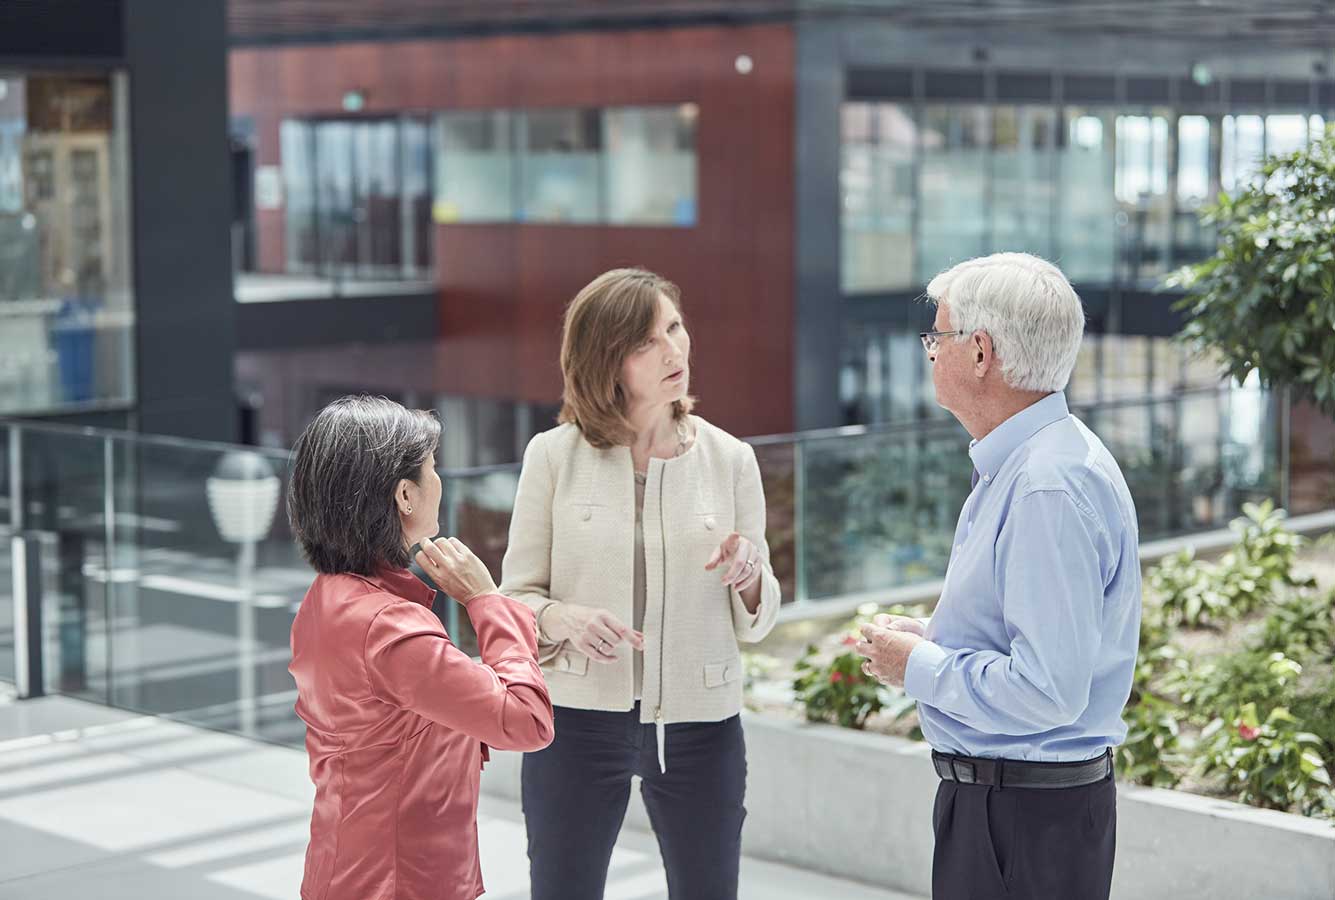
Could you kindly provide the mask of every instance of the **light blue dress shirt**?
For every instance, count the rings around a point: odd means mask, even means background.
[[[1133,501],[1117,463],[1099,439],[1069,412],[1064,395],[1055,392],[1015,415],[970,448],[978,479],[960,514],[942,596],[926,627],[926,640],[915,647],[908,660],[904,689],[918,704],[923,737],[938,751],[968,756],[1043,761],[1077,761],[1096,757],[1125,738],[1127,729],[1121,716],[1130,692],[1138,648],[1141,599],[1138,529]]]

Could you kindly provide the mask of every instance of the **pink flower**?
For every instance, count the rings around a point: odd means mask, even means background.
[[[835,671],[830,674],[830,682],[836,684],[844,681],[846,676],[841,672]]]
[[[855,646],[858,642],[858,638],[849,634],[843,638],[841,642],[843,646],[850,647]]]
[[[1254,741],[1260,736],[1260,728],[1251,726],[1244,723],[1239,723],[1238,730],[1239,736],[1246,741]]]

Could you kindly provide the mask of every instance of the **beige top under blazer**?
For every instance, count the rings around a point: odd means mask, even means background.
[[[759,468],[752,446],[695,416],[696,441],[679,458],[649,460],[643,512],[646,583],[641,721],[659,723],[722,721],[741,711],[743,674],[738,643],[759,641],[773,628],[780,604],[780,588],[771,568],[765,534],[766,510]],[[525,452],[503,568],[501,592],[540,610],[551,603],[568,602],[606,609],[628,625],[633,621],[635,481],[630,448],[595,449],[574,425],[567,424],[535,436]],[[629,711],[634,705],[633,653],[624,644],[615,663],[595,663],[565,642],[539,645],[539,653],[554,705],[592,710]],[[761,552],[761,602],[755,614],[748,613],[737,591],[720,583],[721,571],[704,569],[712,553],[733,530],[750,539]]]

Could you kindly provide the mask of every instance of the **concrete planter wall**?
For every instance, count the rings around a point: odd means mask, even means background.
[[[912,893],[929,895],[932,849],[931,812],[937,784],[926,745],[902,739],[748,713],[744,718],[749,764],[745,850],[750,855]],[[1184,793],[1119,785],[1118,857],[1113,896],[1127,900],[1264,897],[1321,900],[1335,899],[1335,827],[1329,823]],[[518,800],[520,755],[494,752],[483,777],[483,791]],[[626,826],[647,831],[648,819],[634,791]]]

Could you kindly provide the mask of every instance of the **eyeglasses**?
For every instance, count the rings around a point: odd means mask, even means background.
[[[958,329],[953,331],[932,331],[920,333],[920,338],[924,348],[929,355],[935,355],[939,348],[940,339],[944,337],[960,335],[967,333]]]

